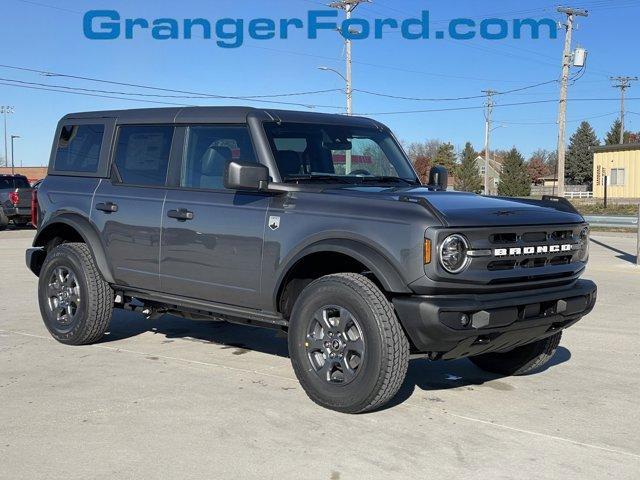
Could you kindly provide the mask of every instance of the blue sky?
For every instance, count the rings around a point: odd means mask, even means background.
[[[2,64],[122,82],[233,96],[244,96],[344,88],[344,84],[336,74],[317,70],[322,65],[344,70],[342,37],[326,31],[315,41],[298,34],[287,40],[247,41],[238,49],[221,49],[210,39],[156,41],[144,34],[133,40],[94,41],[84,38],[81,18],[88,9],[113,9],[130,18],[182,18],[203,17],[214,21],[220,18],[305,18],[310,9],[323,8],[320,0],[156,0],[152,1],[134,0],[3,0],[0,57]],[[447,98],[478,95],[482,89],[508,90],[558,78],[564,31],[554,40],[405,40],[392,32],[382,40],[371,39],[354,42],[354,88],[401,96]],[[589,18],[579,19],[574,44],[590,50],[586,73],[570,88],[570,98],[618,98],[619,91],[611,88],[610,75],[640,75],[637,22],[640,18],[640,0],[589,0],[573,5],[591,10]],[[147,107],[142,103],[25,89],[0,84],[0,105],[15,105],[16,113],[10,117],[9,133],[23,136],[16,144],[16,160],[27,165],[47,164],[55,124],[64,114],[75,111]],[[443,1],[373,0],[372,4],[360,6],[354,16],[369,18],[418,16],[422,8],[430,10],[434,30],[453,18],[562,18],[555,10],[556,3],[550,0],[455,0]],[[390,126],[402,140],[413,141],[436,138],[451,142],[459,149],[469,140],[480,150],[484,140],[484,117],[481,108],[456,111],[374,116]],[[499,127],[493,134],[492,148],[509,148],[514,145],[527,155],[537,148],[555,149],[557,104],[553,102],[530,105],[496,107],[494,117]],[[482,106],[482,100],[419,102],[390,99],[355,93],[354,111],[364,113]],[[602,138],[618,112],[619,101],[570,102],[568,110],[568,133],[572,133],[581,119],[588,119]],[[133,91],[122,87],[0,68],[0,78],[46,84],[119,91]],[[500,97],[498,104],[558,99],[556,83]],[[344,94],[335,92],[279,100],[327,106],[315,110],[337,112],[344,106]],[[195,100],[199,104],[232,104],[270,105],[243,101]],[[631,130],[640,131],[640,114],[630,112],[627,123]],[[640,100],[629,100],[628,110],[640,113]],[[629,90],[629,97],[640,97],[640,81]],[[172,100],[190,103],[194,100]]]

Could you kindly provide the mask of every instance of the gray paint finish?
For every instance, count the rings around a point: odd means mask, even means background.
[[[324,251],[344,253],[364,264],[388,292],[397,294],[430,293],[453,286],[460,291],[475,293],[497,289],[462,274],[453,279],[429,275],[423,264],[424,239],[447,227],[459,229],[549,224],[578,224],[584,221],[579,215],[541,204],[535,205],[514,200],[489,198],[457,193],[433,192],[425,188],[329,185],[290,185],[287,192],[247,192],[189,190],[176,187],[176,174],[180,172],[185,129],[178,128],[171,154],[168,186],[154,188],[118,185],[108,178],[101,180],[81,177],[49,176],[41,186],[42,231],[61,214],[71,214],[81,218],[97,240],[90,245],[95,254],[103,257],[103,274],[117,285],[213,303],[249,308],[265,314],[277,313],[277,295],[287,272],[308,254]],[[175,108],[69,114],[60,124],[80,118],[82,122],[102,121],[107,125],[148,124],[173,124],[182,125],[212,123],[248,124],[259,162],[269,168],[270,174],[276,181],[280,178],[262,126],[264,122],[284,121],[365,126],[387,130],[384,125],[365,118],[236,107],[206,107],[202,108]],[[182,221],[168,217],[169,212],[181,209],[191,211],[193,219]],[[111,213],[97,210],[97,204],[116,203],[117,211]],[[272,230],[268,225],[270,217],[280,217],[279,228]],[[111,151],[102,151],[102,157],[111,160]]]

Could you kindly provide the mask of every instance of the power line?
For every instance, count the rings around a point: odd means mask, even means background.
[[[89,77],[59,73],[28,68],[0,64],[0,68],[3,68],[40,74],[49,77],[60,77],[101,83],[115,85],[159,91],[165,92],[182,94],[215,99],[238,100],[247,100],[255,102],[294,106],[298,106],[311,109],[316,108],[340,109],[341,108],[333,105],[323,105],[267,100],[259,96],[233,96],[221,95],[190,91],[163,88],[146,85],[100,79]]]
[[[439,112],[460,111],[485,109],[485,106],[467,106],[465,107],[457,107],[437,109],[429,109],[411,110],[397,111],[375,112],[360,113],[357,115],[366,116],[395,115]],[[556,99],[549,99],[547,100],[543,100],[524,102],[506,103],[494,105],[494,108],[529,105],[539,104],[554,103],[559,101]],[[582,101],[586,102],[595,101],[617,101],[617,98],[577,98],[575,99],[568,99],[567,102],[578,102]],[[635,97],[633,98],[629,98],[626,100],[640,100],[640,97]]]
[[[113,94],[131,96],[165,98],[188,99],[201,99],[220,98],[220,96],[207,95],[203,94],[199,95],[188,95],[150,94],[134,92],[128,92],[105,90],[93,89],[60,85],[38,83],[0,77],[0,80],[7,82],[13,82],[23,84],[73,90],[84,91],[94,93]],[[310,95],[325,93],[343,92],[343,89],[329,89],[327,90],[322,90],[284,94],[265,95],[253,96],[243,96],[242,99],[266,98],[279,97]]]
[[[63,90],[59,90],[52,88],[14,84],[0,81],[0,85],[18,88],[46,91],[91,97],[113,99],[130,101],[171,106],[196,106],[194,105],[179,103],[175,103],[159,101],[139,99],[130,98],[106,95],[95,94]]]
[[[496,123],[507,125],[523,125],[521,126],[530,125],[557,125],[557,121],[548,122],[530,121],[504,121],[496,120]],[[578,119],[567,120],[567,123],[574,123],[581,122],[587,120],[602,118],[607,117],[613,115],[617,115],[618,112],[609,112],[609,113],[591,116]]]
[[[486,95],[477,95],[462,97],[440,98],[425,98],[401,96],[382,93],[359,89],[353,89],[356,91],[369,95],[387,98],[414,101],[431,101],[435,102],[440,101],[456,101],[476,99],[481,98],[485,98]],[[503,91],[492,91],[494,95],[505,95],[522,91],[558,82],[556,79],[547,81],[519,88]]]

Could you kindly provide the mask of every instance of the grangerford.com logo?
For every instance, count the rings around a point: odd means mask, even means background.
[[[277,19],[259,18],[248,20],[237,18],[222,18],[213,21],[205,18],[188,18],[179,20],[172,18],[123,18],[117,10],[90,10],[84,15],[83,28],[85,37],[92,40],[114,40],[122,38],[129,40],[141,37],[149,37],[156,40],[173,40],[198,38],[208,40],[214,39],[220,48],[237,48],[242,46],[247,36],[254,40],[288,39],[292,36],[302,33],[309,39],[317,39],[320,31],[337,31],[348,40],[382,39],[389,34],[399,32],[405,40],[422,40],[437,39],[468,40],[479,38],[490,40],[515,39],[539,39],[544,34],[549,39],[556,39],[558,27],[555,21],[549,18],[536,19],[530,18],[508,20],[497,18],[489,18],[479,21],[468,18],[458,18],[450,20],[447,28],[432,31],[429,10],[422,11],[420,18],[408,18],[401,20],[390,18],[369,19],[355,18],[339,21],[337,10],[309,10],[306,19],[296,18]]]

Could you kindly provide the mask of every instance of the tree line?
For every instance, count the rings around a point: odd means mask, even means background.
[[[409,143],[404,146],[422,182],[427,183],[430,168],[435,165],[444,166],[454,178],[456,190],[479,193],[483,191],[484,181],[480,176],[477,164],[478,157],[484,157],[484,151],[476,151],[471,143],[467,142],[459,154],[451,143],[438,140]],[[530,196],[532,184],[541,184],[545,178],[555,178],[557,171],[557,152],[543,149],[535,150],[527,160],[515,147],[509,150],[491,150],[490,159],[500,164],[501,170],[497,194],[508,196]],[[593,155],[592,148],[601,144],[600,140],[589,122],[583,121],[571,137],[567,151],[565,166],[565,180],[568,185],[593,185]],[[621,120],[616,120],[603,138],[605,146],[619,144]],[[624,131],[624,143],[640,143],[640,132]]]

